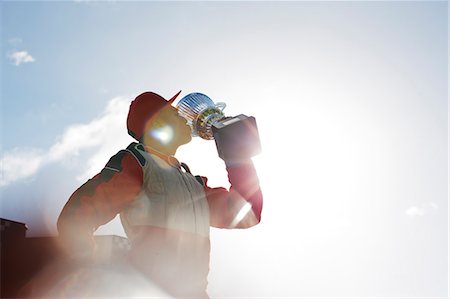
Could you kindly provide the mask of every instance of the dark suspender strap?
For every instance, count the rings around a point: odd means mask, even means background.
[[[189,167],[188,166],[188,165],[182,162],[181,161],[181,166],[187,173],[192,174]]]
[[[138,150],[145,151],[143,145],[138,143],[132,142],[127,148],[126,150],[128,151],[135,157],[142,167],[145,166],[146,162],[145,158],[144,157]]]
[[[185,171],[186,172],[192,175],[192,174],[189,167],[188,166],[188,165],[182,162],[181,165],[181,166]],[[202,180],[201,176],[196,175],[198,176],[195,176],[195,178],[199,184],[200,183],[203,186],[205,186],[203,179]]]
[[[201,176],[197,175],[196,174],[195,179],[204,187],[205,187],[205,183],[202,178]]]

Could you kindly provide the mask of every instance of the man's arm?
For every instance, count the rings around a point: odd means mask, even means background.
[[[223,188],[213,188],[205,187],[205,190],[210,209],[210,218],[211,226],[222,228],[247,228],[255,225],[260,222],[263,202],[263,198],[255,168],[251,159],[237,163],[226,163],[226,167],[231,185],[230,192]]]
[[[64,207],[58,219],[57,226],[60,238],[63,242],[63,246],[75,257],[82,258],[91,256],[94,250],[93,233],[100,226],[109,222],[139,194],[143,180],[143,174],[142,167],[133,155],[126,151],[121,151],[112,157],[102,171],[84,184],[73,193]]]

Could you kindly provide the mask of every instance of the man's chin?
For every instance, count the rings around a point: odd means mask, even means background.
[[[179,145],[180,146],[190,143],[192,141],[192,137],[189,135],[187,136],[186,137],[186,138],[181,139],[177,140]]]
[[[182,144],[187,144],[191,142],[192,140],[192,136],[191,135],[187,135],[189,136],[187,137],[185,142]]]

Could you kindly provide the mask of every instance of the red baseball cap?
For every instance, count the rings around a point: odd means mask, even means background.
[[[145,128],[149,120],[162,109],[168,105],[171,105],[181,92],[181,90],[176,94],[169,100],[164,99],[163,97],[153,92],[144,92],[138,96],[131,102],[127,119],[127,127],[129,135],[138,140],[139,142],[144,134]]]

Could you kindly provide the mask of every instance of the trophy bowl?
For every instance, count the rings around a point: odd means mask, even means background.
[[[209,97],[201,93],[190,93],[182,98],[176,105],[179,115],[186,119],[192,131],[192,136],[198,136],[204,139],[209,140],[214,139],[212,129],[213,123],[225,117],[223,111],[227,104],[220,102],[215,104]]]

